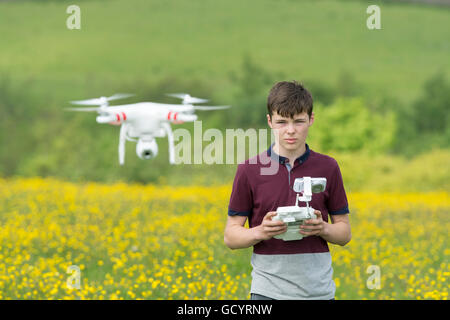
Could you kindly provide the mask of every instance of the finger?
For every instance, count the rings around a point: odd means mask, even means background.
[[[299,227],[301,228],[299,229],[307,231],[320,230],[322,229],[322,226],[320,225],[304,225]]]
[[[264,230],[269,231],[275,231],[282,230],[286,228],[285,226],[266,226],[265,225]]]
[[[284,231],[288,228],[285,226],[280,226],[270,227],[268,226],[263,229],[267,232],[275,232]]]
[[[306,231],[301,229],[300,230],[299,232],[303,235],[309,236],[313,235],[317,235],[321,232],[318,230],[310,231]]]
[[[311,219],[305,220],[305,224],[310,224],[310,225],[314,224],[318,224],[322,223],[323,219],[322,220],[322,216],[318,216],[320,217],[316,219]]]
[[[284,224],[278,225],[265,225],[263,226],[265,230],[270,231],[276,230],[280,230],[287,229],[287,225],[283,223]]]
[[[315,210],[314,212],[317,217],[321,219],[322,217],[322,215],[320,211],[319,210]]]
[[[281,220],[272,221],[274,220],[263,221],[264,226],[272,227],[279,226],[284,226],[287,224]]]
[[[321,219],[308,219],[310,220],[305,220],[305,224],[314,225],[321,224],[323,220]]]
[[[271,220],[272,218],[273,217],[278,214],[276,213],[278,212],[272,211],[270,212],[269,212],[264,216],[264,220]]]
[[[272,237],[276,235],[282,234],[283,233],[287,231],[285,230],[282,230],[278,231],[268,232],[268,235]]]
[[[307,235],[319,234],[322,232],[323,228],[323,226],[321,225],[301,225],[299,229],[301,234],[309,234]]]

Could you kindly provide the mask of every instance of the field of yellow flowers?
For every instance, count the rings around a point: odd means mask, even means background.
[[[176,187],[152,185],[69,183],[49,178],[48,179],[0,179],[0,299],[248,299],[251,278],[250,249],[233,251],[225,247],[222,241],[231,186],[203,187]],[[445,192],[422,193],[348,193],[351,214],[352,241],[345,247],[331,245],[335,281],[337,286],[336,299],[448,299],[450,273],[449,262],[450,250],[447,246],[450,224],[450,194]]]

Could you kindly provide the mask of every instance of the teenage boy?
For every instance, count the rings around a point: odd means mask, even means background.
[[[267,119],[269,127],[273,130],[276,141],[267,151],[238,165],[228,208],[228,218],[224,234],[224,242],[231,250],[253,246],[251,261],[253,269],[252,273],[251,300],[279,299],[334,299],[336,286],[332,278],[333,272],[330,253],[327,242],[343,246],[351,240],[348,203],[339,166],[333,158],[313,151],[306,143],[309,127],[314,123],[313,100],[309,91],[300,84],[294,82],[280,82],[274,85],[269,94]],[[326,177],[327,183],[325,191],[313,195],[310,205],[315,209],[316,219],[306,220],[307,224],[299,227],[299,232],[306,237],[300,240],[288,241],[272,238],[287,231],[286,223],[279,221],[272,221],[279,206],[293,206],[296,202],[296,194],[293,190],[294,179],[306,176],[313,177]],[[272,174],[262,174],[272,161],[278,161],[278,170]],[[249,228],[244,227],[248,218]],[[332,224],[327,223],[329,214]],[[268,161],[260,161],[265,157]]]

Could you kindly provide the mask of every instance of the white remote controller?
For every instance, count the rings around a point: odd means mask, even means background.
[[[285,240],[283,241],[300,240],[305,236],[299,232],[300,225],[303,225],[305,220],[316,219],[317,217],[314,213],[315,209],[310,207],[309,204],[312,198],[312,193],[318,193],[324,191],[326,187],[326,178],[317,178],[306,177],[302,178],[297,178],[294,182],[294,191],[298,193],[300,192],[304,193],[301,198],[297,193],[296,206],[277,207],[277,215],[271,219],[275,221],[281,220],[287,224],[287,231],[282,234],[274,236],[273,238]],[[298,207],[298,201],[302,201],[306,202],[306,207]]]
[[[296,240],[301,240],[304,236],[299,231],[300,225],[303,225],[305,220],[313,219],[316,218],[313,208],[309,207],[289,206],[284,207],[279,207],[277,210],[277,215],[271,219],[275,221],[280,220],[287,224],[287,231],[282,234],[274,236],[274,238],[281,239],[285,241]]]

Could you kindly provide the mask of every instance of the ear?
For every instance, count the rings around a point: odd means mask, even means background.
[[[309,122],[309,126],[310,126],[314,123],[315,117],[314,112],[312,112]]]
[[[266,116],[267,116],[267,121],[270,128],[274,128],[272,126],[271,117],[268,113]]]

